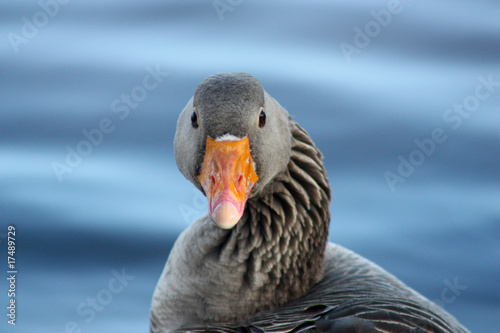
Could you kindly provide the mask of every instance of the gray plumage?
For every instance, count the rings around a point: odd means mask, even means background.
[[[189,331],[232,332],[238,331],[257,332],[468,332],[453,317],[405,285],[376,265],[344,248],[327,242],[329,221],[330,188],[320,153],[309,136],[263,88],[252,75],[241,73],[222,73],[210,77],[202,82],[180,116],[174,144],[177,163],[181,173],[202,191],[198,178],[204,154],[206,137],[216,138],[226,134],[249,138],[252,158],[259,178],[247,202],[243,216],[233,229],[226,230],[218,228],[207,214],[197,220],[178,237],[154,293],[151,312],[151,332]],[[263,129],[257,126],[258,114],[264,108],[268,119]],[[195,109],[199,117],[199,128],[192,127],[190,117]]]

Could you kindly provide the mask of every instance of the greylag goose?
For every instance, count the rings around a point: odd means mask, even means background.
[[[195,221],[179,236],[172,249],[153,296],[150,320],[151,332],[195,331],[200,332],[468,332],[456,319],[375,264],[340,246],[328,242],[330,189],[321,154],[309,136],[263,88],[257,79],[247,73],[221,73],[209,77],[201,83],[179,117],[174,143],[176,162],[182,174],[207,196],[209,212]]]

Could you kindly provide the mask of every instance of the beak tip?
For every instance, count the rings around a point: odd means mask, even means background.
[[[219,227],[223,229],[230,229],[236,225],[240,219],[242,215],[234,205],[230,202],[221,202],[216,207],[211,215],[211,217],[217,225]]]

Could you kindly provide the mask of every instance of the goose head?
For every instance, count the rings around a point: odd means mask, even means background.
[[[174,144],[176,162],[181,173],[207,196],[210,217],[220,228],[229,229],[235,226],[242,217],[247,200],[259,196],[277,175],[286,169],[291,153],[291,137],[288,113],[268,94],[264,90],[258,80],[250,74],[242,73],[219,73],[206,78],[197,88],[194,95],[183,110],[178,121]]]

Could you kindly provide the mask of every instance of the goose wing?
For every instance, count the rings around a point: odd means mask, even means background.
[[[229,324],[214,324],[201,328],[191,328],[186,330],[197,332],[323,332],[334,333],[338,332],[367,333],[457,333],[468,332],[456,319],[373,263],[342,247],[329,243],[325,254],[325,269],[323,279],[301,298],[281,308],[253,316],[243,321]]]

